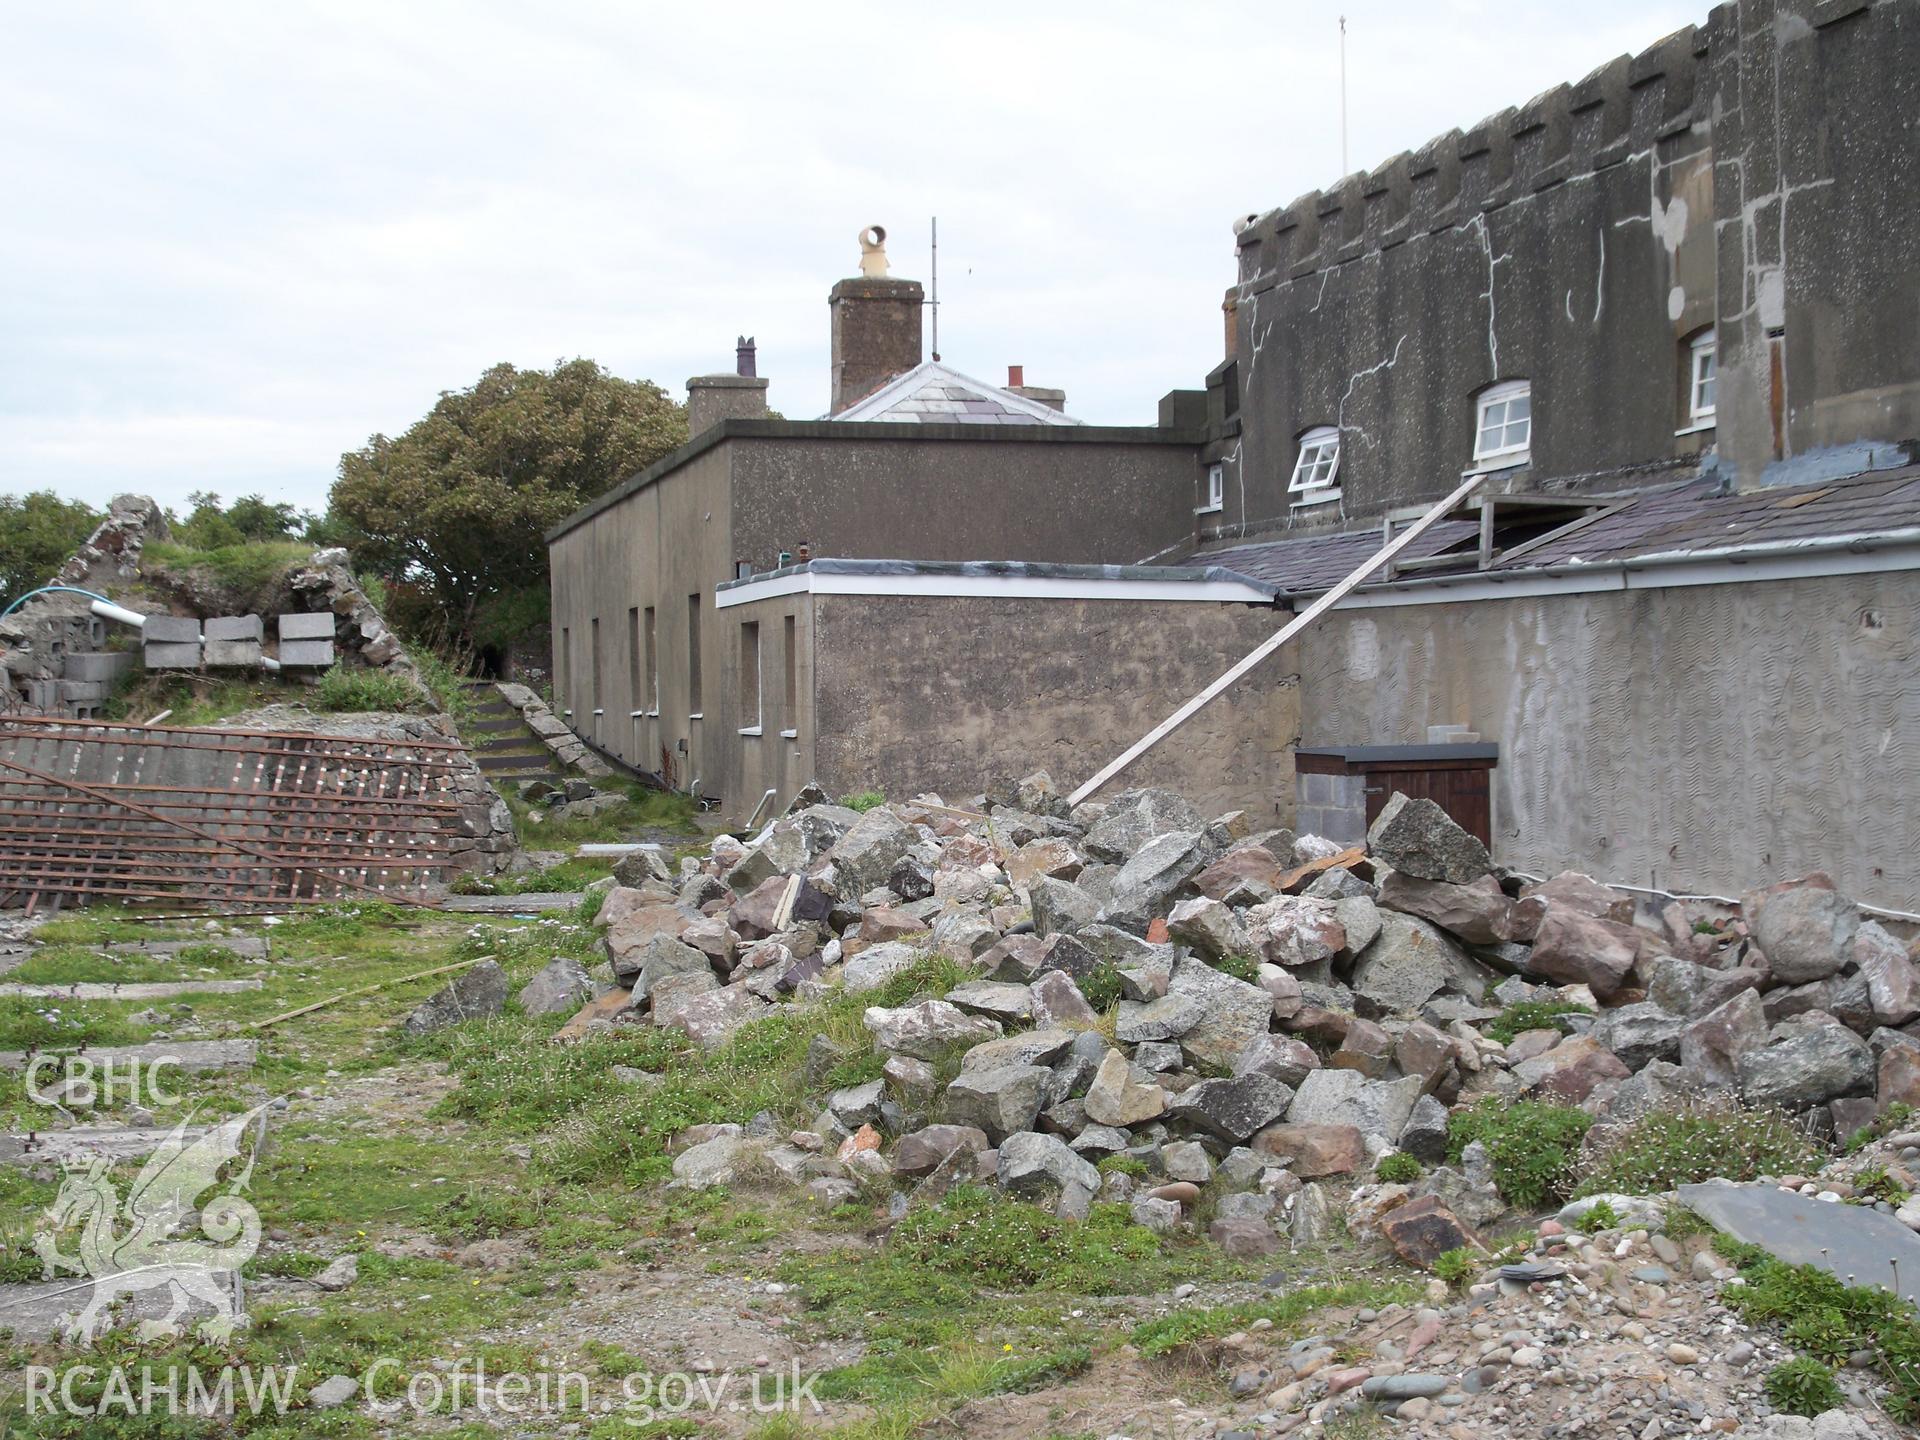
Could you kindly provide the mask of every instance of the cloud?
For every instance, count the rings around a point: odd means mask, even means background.
[[[755,333],[775,406],[792,417],[818,414],[827,403],[826,289],[856,266],[858,228],[886,223],[896,272],[927,279],[926,217],[941,216],[941,343],[946,359],[989,380],[1017,362],[1091,421],[1147,422],[1164,390],[1197,385],[1221,354],[1220,298],[1233,273],[1230,221],[1338,178],[1337,10],[1329,5],[836,6],[747,3],[699,6],[452,4],[72,5],[13,11],[0,83],[1,172],[10,212],[0,248],[0,490],[48,487],[96,501],[133,488],[176,502],[196,487],[321,504],[341,452],[405,425],[493,362],[544,364],[579,353],[678,390],[687,376],[730,366],[733,336]],[[1651,42],[1705,11],[1649,0],[1606,13],[1455,3],[1349,5],[1350,156],[1360,168]]]

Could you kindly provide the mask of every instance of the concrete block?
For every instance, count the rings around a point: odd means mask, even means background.
[[[150,646],[156,643],[175,644],[198,643],[200,636],[200,623],[197,618],[165,615],[148,615],[145,620],[142,635],[143,641]]]
[[[264,639],[264,626],[261,617],[256,614],[236,617],[211,617],[204,622],[203,633],[206,641],[251,641],[257,644]]]
[[[281,641],[298,640],[332,640],[335,633],[335,616],[328,612],[314,613],[286,614],[279,616],[277,622],[277,632]]]
[[[104,683],[64,679],[57,682],[57,696],[60,703],[92,705],[100,703],[108,698],[110,687]]]
[[[259,668],[263,648],[259,639],[216,639],[209,637],[204,648],[204,664],[214,668]]]
[[[182,669],[198,669],[200,662],[200,646],[196,643],[148,643],[143,648],[143,661],[148,670]]]
[[[111,685],[132,668],[136,658],[132,652],[92,652],[70,653],[64,659],[63,678],[77,681],[101,683]]]
[[[30,710],[44,713],[52,710],[58,703],[57,688],[58,682],[52,679],[36,678],[28,680],[26,688],[26,701]]]
[[[332,639],[312,639],[288,640],[283,638],[279,647],[278,657],[282,667],[305,668],[326,668],[334,663],[335,651]]]

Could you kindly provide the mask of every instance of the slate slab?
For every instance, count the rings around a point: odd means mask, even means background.
[[[1812,1265],[1855,1286],[1895,1288],[1909,1303],[1920,1304],[1920,1236],[1893,1217],[1865,1207],[1823,1202],[1769,1185],[1754,1183],[1710,1182],[1679,1187],[1680,1201],[1716,1227],[1789,1263]]]

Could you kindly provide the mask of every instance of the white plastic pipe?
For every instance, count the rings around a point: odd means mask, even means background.
[[[1287,624],[1072,793],[1068,802],[1078,805],[1178,727],[1340,601],[1451,510],[1460,504],[1488,478],[1488,471],[1468,475],[1457,488]]]
[[[90,612],[97,617],[119,623],[139,630],[144,626],[145,616],[107,601],[97,600],[90,605]]]

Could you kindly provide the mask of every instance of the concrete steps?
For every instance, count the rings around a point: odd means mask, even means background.
[[[466,688],[474,717],[463,726],[463,736],[475,758],[476,764],[492,783],[504,787],[535,779],[557,781],[564,773],[542,741],[525,724],[518,712],[501,697],[492,682],[474,682]]]

